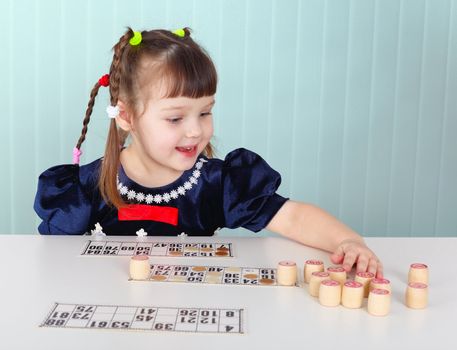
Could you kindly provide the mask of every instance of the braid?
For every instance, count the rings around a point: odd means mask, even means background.
[[[102,197],[106,203],[113,205],[118,208],[124,206],[125,204],[117,189],[117,173],[120,162],[120,152],[128,134],[122,130],[118,130],[115,120],[112,120],[110,126],[105,149],[105,153],[102,164],[99,180],[99,186]],[[110,102],[111,106],[117,106],[120,91],[121,77],[124,74],[122,60],[126,47],[129,45],[129,41],[133,34],[133,30],[129,27],[127,32],[122,36],[117,44],[113,48],[114,52],[113,59],[109,72],[110,78]]]
[[[113,107],[117,104],[119,95],[120,81],[122,70],[122,66],[121,62],[124,50],[133,34],[133,30],[130,28],[128,28],[127,32],[122,36],[117,44],[113,48],[114,52],[113,59],[110,69],[110,102]]]
[[[88,130],[88,125],[90,121],[90,117],[92,113],[93,108],[95,101],[95,97],[97,96],[100,86],[99,82],[97,82],[94,86],[91,92],[90,97],[86,111],[85,117],[83,121],[83,127],[81,133],[81,135],[77,143],[76,148],[80,149],[83,142],[84,142],[86,134]]]
[[[121,62],[122,56],[124,49],[128,43],[130,37],[132,36],[133,32],[131,28],[128,28],[128,31],[121,37],[119,41],[114,47],[114,54],[112,64],[111,63],[109,78],[110,76],[110,101],[112,106],[115,106],[117,103],[119,95],[119,91],[121,71]],[[80,137],[77,143],[76,147],[79,151],[84,140],[88,130],[88,126],[93,109],[94,103],[100,87],[100,83],[96,82],[91,92],[90,97],[83,122],[83,126]],[[125,139],[121,141],[125,141]]]

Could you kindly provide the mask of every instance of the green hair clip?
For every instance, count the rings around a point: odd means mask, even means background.
[[[172,32],[172,33],[182,38],[184,38],[186,33],[185,33],[184,29],[177,29]]]
[[[136,46],[140,44],[142,40],[142,36],[141,32],[135,31],[134,32],[133,37],[129,40],[129,44],[132,46]]]

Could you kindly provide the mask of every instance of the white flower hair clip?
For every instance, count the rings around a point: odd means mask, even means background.
[[[113,106],[109,105],[106,109],[107,115],[108,113],[109,118],[116,118],[119,114],[119,107],[117,106]]]
[[[136,235],[139,237],[144,237],[148,235],[148,234],[142,227],[140,230],[136,231]]]
[[[97,222],[95,225],[95,229],[91,231],[92,236],[98,237],[102,237],[107,235],[103,232],[103,229],[101,225]]]

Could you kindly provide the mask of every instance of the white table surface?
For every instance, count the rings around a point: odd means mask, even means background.
[[[390,315],[383,317],[370,316],[366,310],[366,300],[362,309],[349,309],[342,307],[323,307],[302,288],[285,287],[237,286],[180,283],[128,282],[129,257],[95,257],[79,256],[88,237],[21,235],[2,235],[0,239],[0,349],[155,349],[268,349],[290,347],[295,348],[336,349],[357,347],[373,349],[428,349],[457,349],[457,279],[455,261],[457,253],[457,238],[366,238],[367,242],[383,261],[385,268],[385,277],[391,280],[393,292]],[[114,304],[138,306],[244,308],[245,334],[193,334],[172,332],[83,329],[38,328],[55,302],[82,304]],[[220,241],[233,243],[235,258],[185,258],[151,257],[151,263],[260,267],[276,267],[278,260],[296,260],[302,279],[303,261],[312,258],[323,259],[326,266],[330,265],[329,254],[280,238],[270,237],[264,238],[197,237],[186,238],[184,242]],[[429,306],[423,310],[408,309],[403,303],[409,265],[414,262],[428,263],[430,269]],[[147,237],[148,241],[183,242],[180,238]],[[108,240],[135,240],[134,237],[107,237]]]

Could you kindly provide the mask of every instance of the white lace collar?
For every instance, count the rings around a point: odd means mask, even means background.
[[[160,194],[156,193],[148,193],[138,192],[128,187],[119,180],[119,177],[117,177],[117,186],[118,190],[122,197],[126,198],[130,202],[134,201],[138,203],[143,203],[150,204],[154,203],[159,204],[163,202],[167,203],[173,200],[178,198],[179,196],[183,196],[194,187],[198,183],[201,173],[200,169],[203,167],[204,163],[209,162],[205,159],[201,157],[195,165],[191,176],[181,185],[169,191]]]

